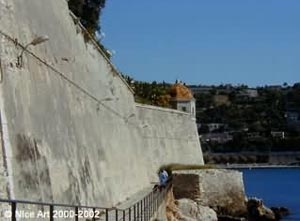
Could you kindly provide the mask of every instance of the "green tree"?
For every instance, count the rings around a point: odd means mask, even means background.
[[[105,1],[107,0],[70,0],[68,1],[69,9],[78,17],[79,17],[81,22],[89,32],[93,35],[97,32],[95,31],[100,31],[101,28],[99,19],[100,19],[101,12],[102,10],[105,6]]]

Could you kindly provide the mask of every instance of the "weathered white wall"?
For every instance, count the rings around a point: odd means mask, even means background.
[[[184,113],[147,108],[136,106],[132,93],[124,82],[92,44],[86,44],[80,32],[69,15],[67,3],[61,0],[0,0],[0,30],[24,45],[32,40],[35,36],[48,35],[50,40],[40,45],[30,46],[29,50],[60,72],[60,74],[26,52],[23,56],[24,66],[20,69],[16,67],[17,56],[22,49],[0,33],[0,54],[1,66],[0,101],[2,145],[1,155],[4,163],[0,165],[0,185],[1,195],[17,199],[36,200],[50,202],[92,204],[111,206],[149,185],[155,179],[156,171],[161,164],[172,162],[185,163],[203,163],[202,155],[194,120]],[[66,77],[80,87],[79,88],[65,79]]]
[[[152,175],[152,171],[157,169],[159,166],[171,163],[194,164],[203,164],[202,152],[199,141],[195,120],[190,114],[170,109],[156,107],[145,105],[137,104],[137,109],[138,117],[141,122],[141,128],[143,143],[143,147],[145,162],[150,170],[148,170],[150,176]]]

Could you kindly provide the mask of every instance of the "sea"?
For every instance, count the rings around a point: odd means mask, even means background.
[[[300,168],[260,168],[258,169],[246,169],[240,170],[243,172],[243,176],[245,188],[246,193],[248,197],[255,197],[263,199],[264,204],[269,207],[275,206],[276,207],[287,207],[291,212],[291,214],[283,219],[287,221],[300,221]]]

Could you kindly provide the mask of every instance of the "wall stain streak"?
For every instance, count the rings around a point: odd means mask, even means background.
[[[37,148],[37,144],[36,141],[30,138],[25,135],[22,135],[18,134],[16,138],[17,142],[17,149],[18,151],[16,157],[18,161],[26,161],[31,160],[35,161],[39,159],[40,159],[41,156]]]
[[[3,80],[3,76],[2,63],[0,58],[0,82],[1,84]]]
[[[20,165],[20,174],[18,178],[18,186],[22,189],[28,190],[36,192],[39,199],[34,200],[52,201],[53,200],[51,184],[50,173],[48,164],[46,156],[43,156],[40,152],[41,147],[38,143],[36,139],[31,138],[25,135],[18,134],[16,137],[17,147],[16,158]]]

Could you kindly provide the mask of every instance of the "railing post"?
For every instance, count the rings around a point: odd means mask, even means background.
[[[151,202],[152,207],[152,211],[151,218],[153,216],[155,208],[154,210],[154,193],[152,193]]]
[[[153,216],[154,210],[154,200],[153,202],[154,197],[154,193],[152,191],[151,196],[151,218]]]
[[[96,210],[97,209],[93,208],[93,216],[92,221],[93,221],[97,220],[95,218],[95,214]]]
[[[149,196],[149,220],[151,217],[151,210],[152,212],[151,204],[152,203],[151,200],[152,191]]]
[[[150,197],[150,219],[152,217],[153,213],[153,192],[152,190]]]
[[[79,210],[77,206],[75,208],[75,221],[78,221],[78,210]]]
[[[159,194],[158,192],[156,199],[156,212],[158,210],[159,198]]]
[[[149,201],[148,205],[148,209],[149,213],[148,211],[149,217],[149,221],[151,217],[151,192],[148,198],[148,203]]]
[[[126,221],[126,210],[123,210],[123,221]]]
[[[156,204],[156,194],[153,194],[153,210],[156,211],[157,211]]]
[[[129,209],[129,221],[131,221],[131,206]]]
[[[136,205],[138,204],[135,204],[134,207],[134,221],[136,221]]]
[[[54,207],[55,206],[51,205],[49,207],[49,215],[50,221],[54,221],[53,212],[54,214]]]
[[[105,213],[105,221],[108,221],[109,219],[108,214],[109,216],[108,212],[109,214],[109,210],[107,208],[105,211],[106,215]]]
[[[143,199],[144,203],[144,213],[143,211],[144,215],[144,220],[147,221],[147,203],[146,205],[147,199],[146,201],[147,198],[146,197]]]
[[[139,218],[140,212],[140,202],[138,202],[137,205],[137,218],[136,216],[137,220],[141,219]]]
[[[151,194],[149,194],[147,200],[148,198],[148,214],[147,212],[148,216],[149,221],[150,220],[151,210],[151,202],[150,197],[151,199]]]
[[[17,207],[16,202],[11,202],[11,215],[12,213],[11,219],[12,221],[16,221],[16,205]]]
[[[115,220],[118,221],[118,210],[116,208],[115,213]]]
[[[148,221],[148,211],[149,213],[148,208],[149,210],[148,203],[148,196],[146,196],[145,199],[145,203],[146,207],[145,212],[146,216],[145,220]]]
[[[139,213],[140,217],[140,220],[142,221],[143,219],[143,202],[141,199],[140,204],[141,202],[140,209],[140,215]]]

